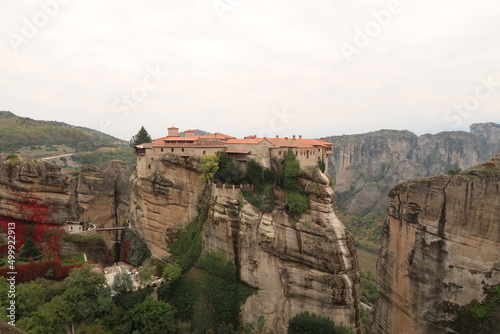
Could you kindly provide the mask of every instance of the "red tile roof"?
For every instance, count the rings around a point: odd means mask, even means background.
[[[328,147],[333,146],[333,144],[321,140],[313,139],[296,139],[290,138],[286,139],[282,138],[267,138],[267,140],[271,142],[275,147],[295,147],[300,148],[323,147]]]
[[[257,144],[261,143],[264,139],[265,138],[257,138],[253,139],[231,139],[225,142],[227,144]]]

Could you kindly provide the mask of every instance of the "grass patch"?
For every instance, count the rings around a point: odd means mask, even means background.
[[[75,255],[61,256],[60,258],[61,262],[61,266],[76,265],[85,263],[85,258],[83,254],[77,254]]]
[[[103,238],[101,236],[97,235],[92,235],[86,236],[75,234],[68,233],[64,233],[62,237],[65,241],[71,242],[77,244],[93,244],[103,242]]]

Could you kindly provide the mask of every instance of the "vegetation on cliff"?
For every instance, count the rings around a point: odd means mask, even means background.
[[[354,334],[351,330],[342,326],[335,326],[334,322],[331,319],[319,316],[313,313],[303,312],[298,314],[290,320],[288,331],[288,334]]]
[[[202,214],[195,219],[185,224],[180,231],[178,239],[169,249],[175,256],[176,264],[171,264],[158,262],[154,265],[171,282],[158,288],[158,299],[173,304],[177,319],[190,324],[191,332],[205,332],[211,329],[219,333],[234,333],[233,324],[236,324],[240,306],[254,290],[246,285],[239,282],[235,265],[226,259],[225,253],[221,251],[211,252],[202,255],[202,231],[206,216]]]
[[[474,301],[459,309],[457,317],[450,325],[464,334],[474,334],[479,332],[484,334],[497,333],[498,327],[496,323],[500,316],[500,285],[497,285],[487,288],[485,292],[486,296],[485,300],[481,303]]]

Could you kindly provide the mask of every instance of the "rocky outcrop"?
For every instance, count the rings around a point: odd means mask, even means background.
[[[69,174],[62,171],[60,167],[46,161],[34,159],[27,156],[0,154],[0,217],[7,219],[12,218],[31,223],[60,225],[69,220],[76,221],[84,221],[95,224],[99,227],[110,227],[126,222],[129,204],[129,168],[122,161],[111,161],[98,167],[86,166],[79,173]]]
[[[485,163],[453,176],[440,176],[418,179],[404,183],[394,188],[389,195],[388,216],[384,224],[378,263],[378,277],[380,297],[374,313],[371,333],[417,334],[470,333],[457,324],[464,307],[484,303],[488,289],[500,283],[500,229],[498,224],[500,213],[500,154]],[[498,321],[492,321],[480,330],[476,327],[476,332],[487,333],[499,333],[500,329]]]
[[[311,201],[310,210],[297,219],[290,218],[285,211],[285,194],[277,190],[276,207],[273,213],[264,214],[245,201],[239,189],[217,187],[213,185],[207,185],[200,180],[199,160],[168,153],[155,160],[148,161],[149,167],[139,175],[135,172],[132,177],[131,209],[129,222],[132,229],[145,241],[155,257],[169,258],[168,248],[177,238],[179,228],[186,222],[198,216],[201,212],[206,213],[203,234],[203,252],[224,251],[229,259],[236,264],[238,277],[244,282],[257,289],[257,293],[248,298],[242,307],[241,316],[242,323],[256,324],[262,316],[266,319],[262,333],[285,333],[290,319],[300,312],[307,311],[333,319],[337,325],[343,324],[360,333],[359,296],[359,273],[353,239],[333,212],[332,203],[334,196],[328,177],[317,169],[310,177],[299,182]]]
[[[310,210],[296,219],[289,217],[284,209],[285,194],[278,192],[274,213],[264,214],[244,200],[239,189],[228,189],[212,188],[209,217],[204,226],[203,251],[223,250],[231,261],[236,263],[240,280],[257,289],[257,293],[248,298],[241,311],[242,323],[256,324],[262,315],[265,319],[264,333],[285,333],[290,319],[298,313],[306,311],[330,318],[338,325],[343,324],[360,333],[359,304],[359,276],[356,253],[352,237],[335,215],[332,209],[333,191],[330,187],[328,178],[318,170],[314,180],[308,179],[300,180],[311,201]]]
[[[335,191],[344,195],[338,197],[346,200],[344,204],[348,211],[354,212],[364,210],[385,210],[388,204],[387,200],[390,189],[402,182],[416,178],[444,174],[450,169],[465,169],[475,165],[495,154],[500,147],[500,125],[492,123],[472,124],[470,133],[461,131],[439,133],[434,135],[428,134],[418,136],[408,131],[384,130],[358,135],[350,135],[329,137],[324,140],[334,143],[334,150],[330,160],[330,170],[335,182]]]
[[[136,171],[131,178],[132,186],[130,216],[129,222],[131,227],[146,243],[155,257],[164,258],[169,256],[167,248],[177,237],[178,231],[181,224],[188,221],[197,216],[205,185],[200,179],[199,166],[199,160],[192,158],[182,158],[174,154],[165,154],[162,159],[152,161],[152,168],[150,173],[139,177]]]

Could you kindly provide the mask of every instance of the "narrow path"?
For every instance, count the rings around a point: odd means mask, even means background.
[[[67,154],[59,155],[55,156],[45,157],[46,158],[41,158],[41,160],[46,160],[55,159],[63,157],[66,157],[74,155],[74,153],[69,153]]]

